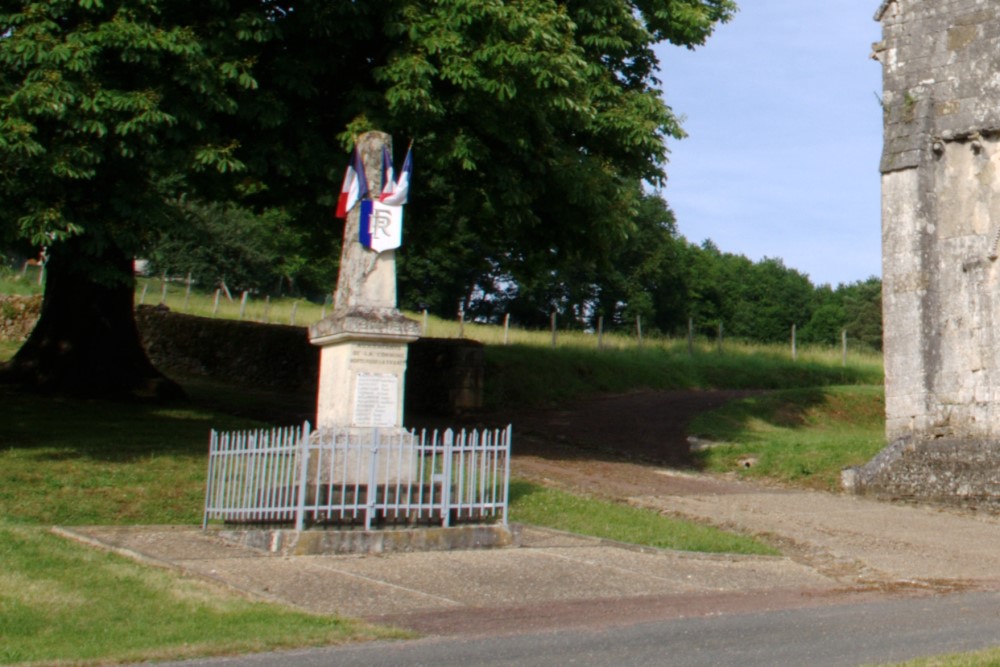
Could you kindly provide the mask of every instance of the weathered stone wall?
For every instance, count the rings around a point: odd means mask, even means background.
[[[883,23],[883,40],[873,47],[883,67],[884,148],[881,161],[883,200],[883,304],[887,439],[894,444],[863,468],[844,472],[844,485],[857,491],[887,497],[916,498],[1000,507],[1000,422],[1000,338],[1000,266],[997,261],[1000,238],[1000,3],[977,0],[886,0],[875,17]]]
[[[1000,412],[994,406],[1000,379],[1000,348],[994,332],[1000,324],[1000,269],[996,262],[1000,232],[1000,32],[1000,5],[972,0],[890,0],[878,13],[884,25],[883,41],[874,47],[884,70],[885,145],[882,160],[883,182],[883,300],[885,331],[887,437],[947,438],[952,437],[993,438],[1000,434]]]
[[[136,310],[136,319],[148,353],[156,366],[163,369],[223,378],[233,383],[292,391],[316,392],[320,350],[310,343],[308,329],[293,326],[203,318],[174,313],[157,307],[141,306]],[[412,414],[450,416],[481,408],[485,373],[483,346],[475,340],[421,338],[409,344],[405,393],[405,409]]]

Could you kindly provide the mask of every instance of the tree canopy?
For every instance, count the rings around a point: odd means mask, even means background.
[[[122,322],[131,258],[185,223],[188,200],[281,208],[300,226],[332,226],[331,211],[352,137],[373,127],[413,141],[421,178],[410,201],[406,259],[401,264],[401,293],[443,309],[477,289],[494,289],[497,280],[529,283],[555,266],[607,256],[607,249],[628,239],[640,201],[638,182],[662,182],[667,153],[664,141],[683,133],[660,93],[653,45],[662,41],[695,48],[736,11],[731,0],[239,0],[42,0],[0,3],[0,202],[6,215],[2,237],[51,247],[51,270],[64,278],[49,282],[40,324],[12,365],[41,385],[133,390],[156,373],[134,357],[129,372],[112,372],[129,364],[101,345],[101,326],[83,332],[85,322]],[[75,289],[74,298],[58,298],[54,290]],[[92,360],[103,355],[102,371],[95,375]],[[64,309],[80,301],[71,317]],[[75,358],[58,351],[81,350]]]

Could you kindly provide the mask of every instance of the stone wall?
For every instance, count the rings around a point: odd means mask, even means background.
[[[996,465],[998,453],[997,442],[972,439],[917,440],[912,438],[901,438],[885,449],[864,467],[845,470],[842,476],[843,487],[850,492],[891,500],[916,500],[996,512],[1000,511],[1000,466]]]
[[[1000,267],[996,264],[1000,234],[1000,75],[1000,5],[972,0],[891,0],[883,4],[878,15],[883,24],[883,40],[874,46],[876,55],[883,64],[885,141],[881,165],[883,173],[883,293],[887,418],[887,438],[994,438],[1000,434],[1000,413],[995,404],[1000,392],[1000,341],[994,333],[1000,325]]]
[[[302,327],[204,318],[174,313],[158,307],[140,306],[136,312],[136,319],[150,358],[158,368],[225,379],[238,384],[260,386],[281,390],[315,392],[318,378],[319,348],[310,343],[308,330]],[[470,340],[422,338],[409,344],[404,407],[410,414],[452,416],[481,408],[485,366],[482,343]]]
[[[883,66],[884,145],[882,159],[883,305],[887,440],[893,444],[867,465],[844,472],[844,486],[857,492],[892,498],[915,498],[972,505],[1000,505],[1000,468],[994,462],[1000,459],[1000,336],[1000,264],[1000,74],[1000,3],[977,0],[885,0],[875,17],[883,24],[883,39],[874,46],[874,55]]]

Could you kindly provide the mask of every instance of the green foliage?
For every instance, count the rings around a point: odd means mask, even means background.
[[[288,213],[280,209],[267,209],[259,213],[235,204],[198,204],[186,202],[179,205],[184,214],[182,223],[161,236],[148,254],[151,273],[157,275],[185,276],[190,274],[195,282],[210,289],[224,284],[234,293],[246,291],[321,295],[328,292],[335,283],[337,264],[329,252],[318,255],[316,248],[329,248],[329,227],[308,231],[293,224]]]
[[[511,480],[510,518],[514,521],[623,542],[659,548],[701,552],[778,555],[776,550],[750,537],[726,532],[707,526],[666,516],[651,510],[637,508],[613,502],[575,495],[519,480]]]

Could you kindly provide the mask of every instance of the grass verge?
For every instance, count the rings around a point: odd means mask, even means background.
[[[823,357],[794,361],[778,352],[775,347],[734,345],[730,351],[701,350],[689,355],[686,344],[665,344],[598,351],[590,348],[566,346],[552,349],[536,345],[486,346],[487,378],[485,401],[488,406],[545,405],[599,392],[623,392],[640,388],[657,389],[776,389],[878,383],[882,381],[881,358],[875,356],[844,366]]]
[[[1000,667],[1000,648],[958,654],[952,654],[918,659],[901,663],[886,664],[878,667]]]
[[[715,528],[669,517],[653,511],[575,495],[521,480],[512,480],[511,485],[510,517],[513,521],[547,527],[622,542],[659,548],[712,553],[727,553],[769,555],[779,555],[778,551],[765,544],[747,536],[722,531]]]
[[[303,646],[327,645],[365,639],[399,637],[399,633],[340,618],[299,613],[276,605],[246,600],[229,592],[201,582],[189,580],[109,554],[80,546],[59,538],[38,527],[0,522],[0,664],[62,661],[88,664],[220,655]]]
[[[839,488],[840,471],[845,467],[863,464],[884,447],[884,392],[881,386],[842,386],[785,390],[735,401],[720,409],[696,417],[689,428],[691,433],[711,443],[696,453],[697,459],[706,470],[717,472],[736,472],[747,477],[772,479],[804,487],[834,490]]]

